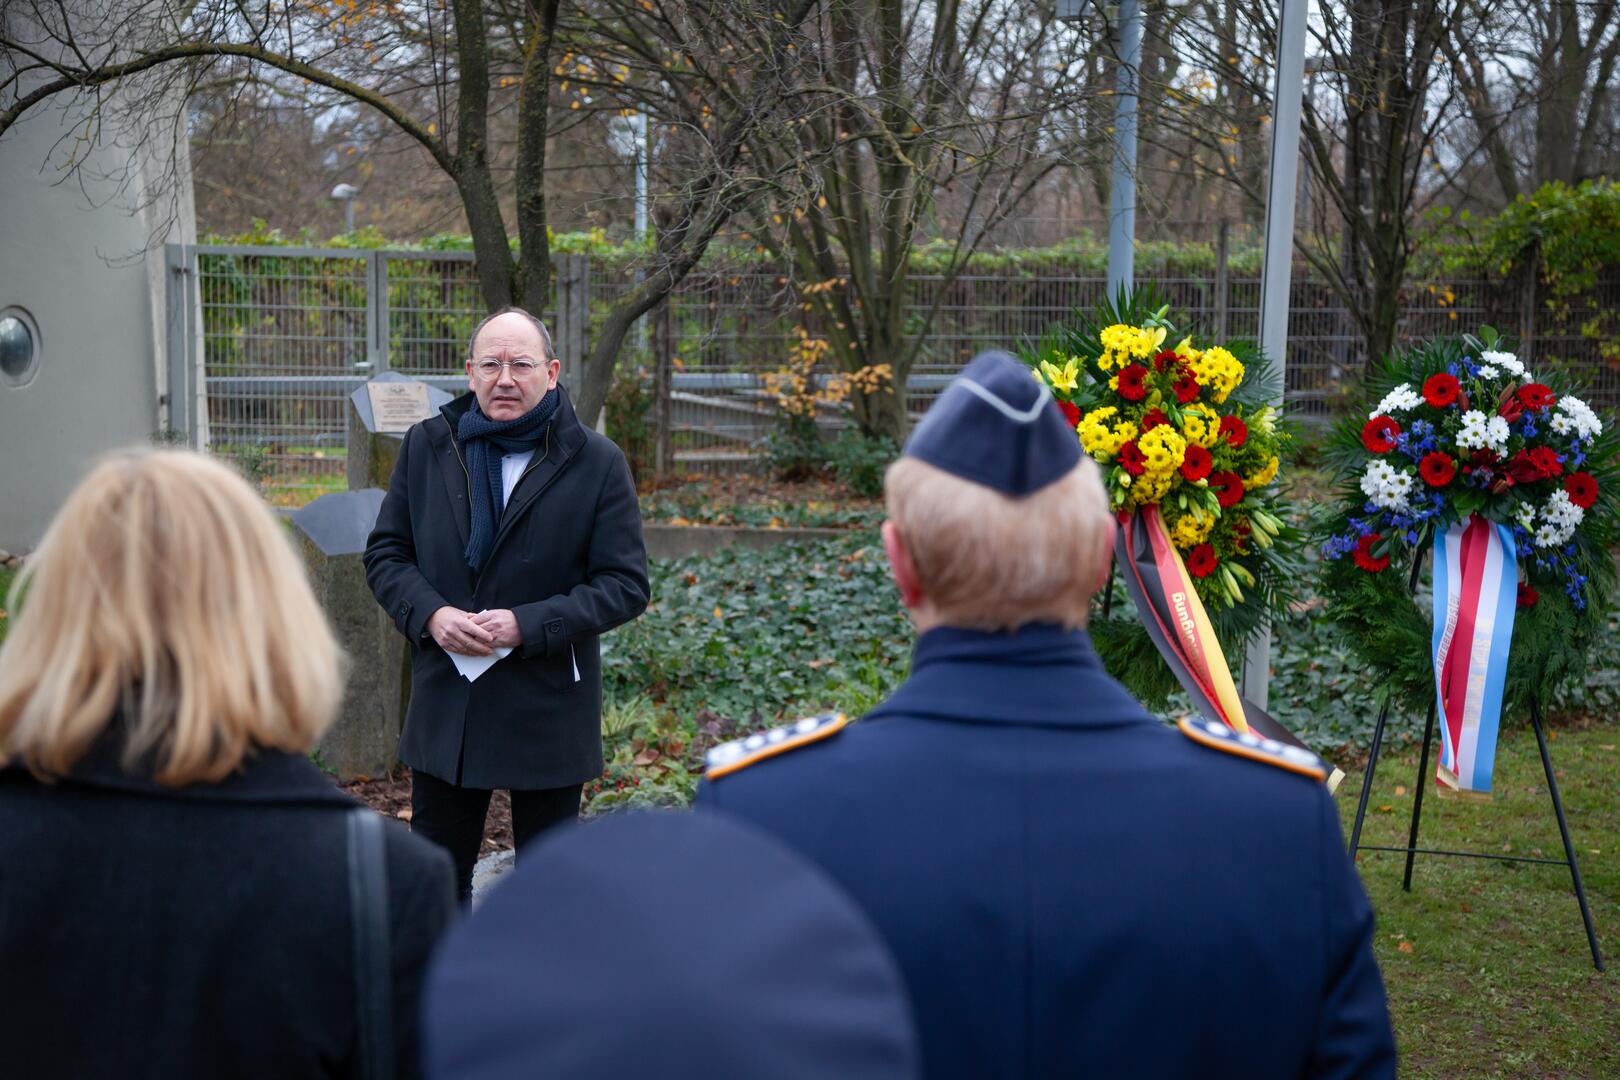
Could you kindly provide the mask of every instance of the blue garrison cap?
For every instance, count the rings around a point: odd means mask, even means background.
[[[919,1054],[902,977],[865,915],[821,871],[753,827],[722,815],[646,813],[619,815],[558,830],[520,853],[518,866],[443,942],[431,965],[423,1003],[423,1060],[428,1080],[477,1080],[531,1076],[557,1080],[626,1076],[819,1080],[829,1077],[911,1080],[920,1074]]]
[[[1044,383],[1033,377],[1029,368],[1004,352],[992,350],[977,355],[935,401],[908,439],[904,454],[1009,496],[1025,496],[1065,476],[1083,456],[1074,431]]]

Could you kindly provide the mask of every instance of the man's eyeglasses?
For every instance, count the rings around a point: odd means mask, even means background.
[[[514,379],[521,380],[535,375],[543,365],[533,360],[521,359],[510,361],[500,361],[493,359],[484,359],[475,362],[472,366],[475,374],[483,381],[492,381],[498,378],[503,366],[509,368]]]

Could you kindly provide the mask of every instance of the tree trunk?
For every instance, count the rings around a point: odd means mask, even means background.
[[[517,276],[522,307],[541,317],[550,300],[550,254],[545,186],[546,146],[549,130],[549,93],[552,51],[559,0],[543,0],[528,7],[534,18],[526,28],[518,121],[519,141],[515,178],[517,222],[520,248]]]

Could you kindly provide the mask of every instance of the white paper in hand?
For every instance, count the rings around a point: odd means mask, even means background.
[[[475,681],[491,667],[513,651],[511,647],[498,647],[488,656],[473,656],[447,651],[459,673],[470,682]]]

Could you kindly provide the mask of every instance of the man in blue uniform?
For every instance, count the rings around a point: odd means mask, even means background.
[[[825,868],[868,913],[898,959],[912,998],[927,1078],[1394,1076],[1396,1053],[1380,974],[1372,952],[1373,915],[1343,846],[1337,815],[1314,755],[1197,719],[1172,729],[1149,715],[1103,670],[1084,629],[1090,599],[1108,572],[1113,524],[1099,476],[1045,388],[1005,353],[978,357],[934,404],[887,475],[884,543],[899,591],[919,634],[909,678],[885,703],[853,727],[838,717],[813,718],[716,749],[697,799],[700,809],[730,812],[775,834]]]

